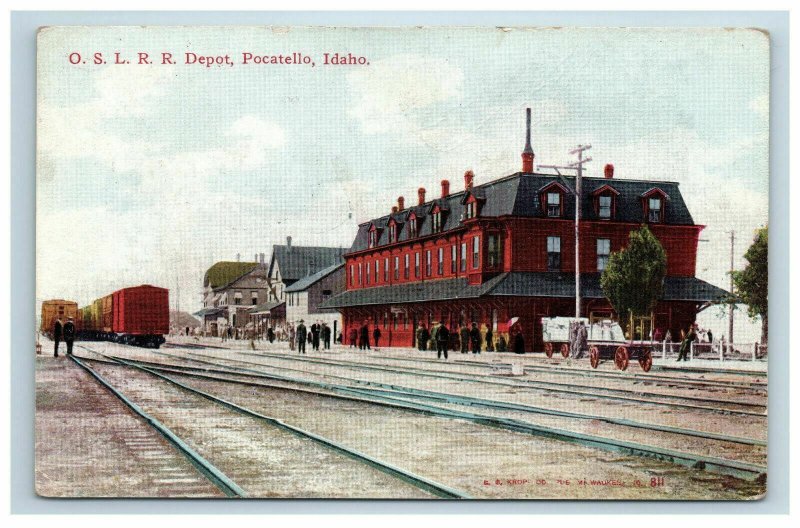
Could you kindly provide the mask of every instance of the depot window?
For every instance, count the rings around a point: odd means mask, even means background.
[[[466,212],[466,219],[469,219],[474,218],[477,216],[476,211],[476,202],[472,201],[471,201],[466,204],[467,205]]]
[[[612,197],[609,195],[601,195],[598,199],[598,213],[599,217],[603,219],[607,219],[611,218],[612,204]]]
[[[432,272],[431,255],[431,251],[427,249],[426,254],[426,276],[430,276]]]
[[[241,305],[243,296],[242,297],[242,292],[238,291],[236,291],[234,297],[234,304],[237,305]]]
[[[560,271],[561,267],[561,237],[547,237],[547,265],[548,271]]]
[[[389,259],[387,256],[384,261],[384,282],[388,283],[389,281]]]
[[[610,239],[597,239],[596,245],[597,251],[597,270],[602,272],[607,266],[610,254]]]
[[[438,211],[432,214],[432,229],[434,233],[441,232],[442,228],[442,215],[441,211]]]
[[[455,274],[457,270],[457,246],[458,245],[454,244],[451,247],[451,264],[450,268],[451,274]]]
[[[648,199],[648,222],[661,222],[662,214],[662,199],[659,197],[654,197]]]
[[[410,271],[409,270],[409,262],[410,258],[409,254],[405,254],[404,259],[404,279],[408,279]]]
[[[399,256],[395,256],[394,259],[394,280],[398,280],[399,278],[399,263],[400,261]]]
[[[415,254],[415,277],[419,278],[420,276],[420,253],[418,252],[416,253]]]
[[[417,235],[418,227],[418,223],[417,219],[414,215],[413,217],[409,218],[409,237],[414,239]]]
[[[438,275],[443,275],[444,267],[444,255],[443,248],[439,247],[441,248],[438,248],[437,271]]]
[[[397,228],[396,224],[391,224],[389,227],[389,243],[393,243],[396,242],[397,238]]]
[[[561,217],[561,194],[557,192],[547,192],[547,213],[548,217]]]
[[[371,248],[376,246],[377,242],[377,235],[376,230],[372,229],[369,233],[369,247]]]
[[[499,263],[499,258],[500,254],[499,249],[499,239],[498,235],[488,235],[487,242],[487,263],[488,267],[492,268],[496,267]]]
[[[258,303],[258,291],[251,291],[251,304],[253,305],[257,305]]]
[[[479,267],[480,249],[480,237],[476,235],[473,239],[473,246],[472,265],[473,269],[477,269]]]
[[[358,265],[358,284],[361,285],[362,285],[362,265],[360,262]]]
[[[366,275],[366,283],[368,286],[371,282],[371,267],[369,263],[366,263],[365,267]]]
[[[380,274],[379,273],[379,261],[377,258],[375,261],[375,273],[374,271],[375,279],[375,280],[376,285],[379,281]]]
[[[460,268],[461,273],[466,271],[467,259],[467,243],[463,242],[461,245]]]

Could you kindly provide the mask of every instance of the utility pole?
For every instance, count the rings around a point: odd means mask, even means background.
[[[734,245],[735,233],[732,229],[730,233],[730,287],[729,285],[731,297],[734,293],[734,281],[733,277],[734,267]],[[729,342],[732,346],[734,337],[733,331],[734,319],[734,301],[732,297],[729,307]]]
[[[580,272],[580,225],[583,165],[593,160],[591,157],[583,158],[583,153],[592,148],[591,145],[579,145],[569,153],[571,155],[578,155],[578,160],[566,166],[546,165],[539,165],[540,168],[548,168],[555,169],[557,173],[561,176],[559,169],[576,169],[576,177],[575,188],[573,192],[575,196],[575,213],[574,230],[575,252],[575,317],[579,319],[581,315]]]

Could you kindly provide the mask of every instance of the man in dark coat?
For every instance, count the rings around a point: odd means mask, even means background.
[[[54,357],[58,357],[58,352],[59,344],[62,338],[62,331],[63,325],[59,317],[54,324],[53,336],[54,342]]]
[[[312,344],[313,350],[319,350],[320,342],[321,326],[317,322],[311,326]]]
[[[426,351],[427,349],[428,342],[430,338],[430,333],[427,328],[423,325],[420,332],[420,350]]]
[[[325,323],[323,323],[321,329],[323,344],[325,349],[331,349],[331,330],[329,326]]]
[[[298,346],[298,352],[305,354],[306,352],[306,348],[307,330],[303,323],[305,321],[301,319],[296,329],[297,344]]]
[[[679,354],[677,361],[682,361],[680,360],[688,361],[688,352],[690,351],[691,343],[697,340],[696,325],[693,324],[689,326],[689,329],[680,345]]]
[[[376,348],[376,350],[379,346],[379,341],[381,336],[381,332],[378,326],[376,325],[373,331],[373,341]]]
[[[269,327],[267,331],[267,338],[269,342],[269,343],[273,343],[275,337],[275,333],[272,327]]]
[[[370,349],[369,336],[369,328],[367,324],[368,323],[364,323],[360,330],[360,338],[359,347],[361,350]]]
[[[450,335],[449,331],[444,324],[439,324],[439,325],[435,333],[435,338],[437,349],[437,359],[441,358],[442,352],[446,361],[448,358],[448,346]]]
[[[472,346],[472,354],[480,354],[481,338],[480,332],[477,326],[477,323],[473,322],[472,327],[469,333],[471,346]]]
[[[63,338],[66,343],[67,347],[67,355],[72,355],[72,349],[76,331],[74,323],[72,318],[69,318],[67,322],[63,327]]]
[[[487,329],[485,337],[486,345],[486,350],[489,352],[494,351],[493,332],[491,326],[488,326]]]
[[[523,336],[522,331],[518,330],[513,338],[513,349],[514,353],[519,354],[525,354],[525,344]]]
[[[358,334],[358,330],[354,327],[350,329],[349,335],[350,343],[350,347],[355,347],[357,346]]]
[[[464,354],[468,353],[470,340],[470,332],[468,328],[462,324],[459,333],[461,348],[461,353]]]

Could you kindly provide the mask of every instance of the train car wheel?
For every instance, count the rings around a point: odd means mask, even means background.
[[[561,356],[565,358],[569,357],[569,345],[566,343],[562,343],[560,348]]]
[[[590,347],[589,355],[590,353],[590,365],[595,369],[598,367],[600,359],[600,354],[599,350],[597,346],[594,345]]]
[[[652,354],[652,349],[644,349],[640,354],[638,360],[641,367],[644,372],[648,372],[651,370],[653,361]]]
[[[545,348],[545,353],[548,358],[552,358],[553,354],[553,343],[549,342],[546,342],[544,346]]]
[[[619,370],[624,371],[628,368],[629,360],[629,352],[627,347],[623,346],[619,346],[615,353],[615,365]]]

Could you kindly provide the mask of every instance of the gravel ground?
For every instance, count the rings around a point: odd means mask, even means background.
[[[158,433],[132,412],[119,400],[86,373],[65,357],[36,358],[35,481],[37,495],[48,497],[162,497],[175,496],[204,498],[225,496],[202,475]]]
[[[336,375],[363,381],[370,381],[515,403],[519,403],[551,409],[616,418],[624,418],[644,423],[651,423],[766,441],[767,417],[730,415],[685,409],[657,408],[653,406],[609,400],[599,400],[600,404],[589,396],[584,397],[521,386],[501,386],[416,376],[412,373],[404,374],[358,370],[348,367],[325,365],[298,361],[292,362],[278,359],[214,350],[201,352],[208,360],[235,359],[269,367],[288,367],[302,369],[302,373],[275,369],[274,373],[290,377],[344,384],[342,380],[330,377]],[[149,360],[160,361],[175,361],[175,359],[149,353]],[[231,365],[257,369],[263,367],[226,362]],[[748,453],[751,447],[743,446]],[[172,350],[170,354],[181,355]],[[754,454],[758,458],[759,448]],[[132,353],[137,355],[142,354],[137,351]],[[675,448],[683,448],[679,443]]]

